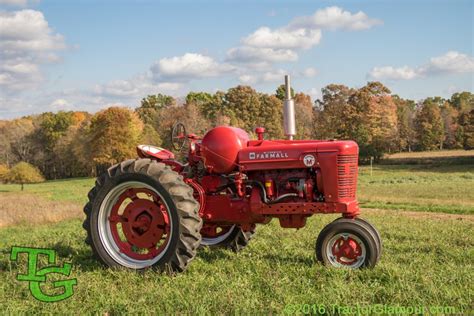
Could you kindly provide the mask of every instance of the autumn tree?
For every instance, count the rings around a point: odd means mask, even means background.
[[[193,133],[199,135],[204,135],[211,127],[211,122],[206,118],[204,116],[199,105],[196,101],[188,101],[183,105],[184,111],[184,117],[182,121],[185,125],[187,129],[187,133]]]
[[[462,114],[459,121],[463,129],[462,142],[463,148],[467,150],[474,149],[474,109],[470,111],[470,112]]]
[[[161,146],[162,144],[162,140],[159,133],[156,130],[152,125],[148,124],[144,124],[142,132],[139,138],[140,143],[145,144],[156,146]]]
[[[256,123],[261,127],[265,127],[266,131],[266,139],[282,139],[284,135],[282,119],[283,115],[283,102],[275,96],[261,93],[260,95],[261,113]]]
[[[296,124],[296,139],[310,139],[313,135],[313,103],[310,96],[300,92],[295,95],[294,98]]]
[[[232,125],[235,126],[240,127],[249,132],[253,131],[261,114],[261,107],[260,96],[254,89],[249,86],[244,86],[240,85],[229,89],[224,97],[223,114],[229,117]]]
[[[26,117],[5,122],[0,125],[0,162],[10,166],[20,161],[26,161],[31,162],[33,157],[33,153],[35,145],[34,139],[35,129],[35,125],[33,119],[29,117]]]
[[[56,170],[56,174],[58,178],[73,177],[81,177],[88,176],[89,174],[91,164],[86,154],[88,152],[87,145],[79,142],[84,141],[82,135],[84,126],[88,124],[92,116],[88,113],[82,112],[73,112],[71,115],[71,124],[62,137],[57,140],[53,150],[54,154],[54,170]]]
[[[390,94],[390,90],[379,82],[370,82],[355,92],[349,99],[348,121],[350,129],[347,131],[350,137],[359,143],[361,157],[375,157],[375,159],[381,158],[384,153],[392,149],[392,145],[391,140],[395,138],[397,133],[397,123],[396,106]]]
[[[20,162],[14,166],[4,177],[4,181],[8,183],[20,184],[22,192],[24,189],[24,184],[35,183],[45,181],[39,170],[35,167],[25,162]]]
[[[161,110],[168,107],[175,106],[177,101],[171,96],[162,94],[157,94],[155,95],[149,95],[141,100],[140,108],[139,106],[136,111],[143,123],[152,125],[156,128],[159,112]]]
[[[458,92],[453,94],[450,99],[450,103],[454,108],[460,112],[465,112],[467,113],[474,109],[474,94],[470,92],[465,91],[463,92]]]
[[[398,151],[404,151],[406,150],[410,152],[413,150],[413,146],[416,140],[415,138],[416,136],[414,129],[415,107],[415,102],[412,100],[403,99],[396,95],[391,96],[397,108],[397,125],[398,133],[396,139],[393,140]]]
[[[343,85],[332,84],[322,88],[322,98],[316,101],[315,113],[316,121],[314,129],[316,138],[323,139],[347,139],[350,135],[349,117],[355,116],[354,110],[349,103],[350,97],[354,94],[355,90]]]
[[[440,108],[441,112],[441,116],[443,124],[444,130],[444,140],[442,144],[442,148],[447,149],[453,149],[462,147],[462,137],[459,129],[458,118],[459,114],[457,110],[453,107],[452,107],[450,103],[445,101]]]
[[[135,113],[127,108],[115,107],[111,107],[107,109],[99,112],[92,117],[89,130],[89,141],[91,160],[98,165],[103,165],[108,166],[136,156],[135,149],[139,142],[143,128],[143,124]]]
[[[276,97],[282,101],[284,101],[286,98],[286,89],[284,84],[283,84],[279,86],[278,87],[275,93]],[[295,94],[294,89],[292,88],[290,88],[291,93],[291,97],[294,98]]]
[[[415,129],[417,134],[418,150],[434,150],[442,148],[442,144],[444,139],[444,131],[443,122],[441,116],[440,103],[443,101],[438,97],[433,98],[428,98],[424,100],[416,115],[415,124]]]
[[[5,180],[6,175],[8,174],[10,170],[6,165],[2,164],[0,164],[0,182],[4,182]]]
[[[449,103],[455,110],[457,113],[456,145],[461,146],[465,148],[473,148],[469,145],[472,137],[472,128],[469,123],[470,119],[470,113],[474,108],[474,94],[470,92],[464,91],[466,92],[455,93],[450,97]]]

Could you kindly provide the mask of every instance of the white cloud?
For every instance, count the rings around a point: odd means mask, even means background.
[[[412,79],[417,77],[418,73],[413,69],[407,66],[396,68],[389,66],[382,67],[374,67],[370,72],[368,77],[379,80],[381,79],[404,80]]]
[[[24,7],[30,4],[35,4],[39,2],[39,0],[0,0],[0,5],[6,5],[13,6]]]
[[[255,47],[279,49],[307,49],[319,43],[321,38],[321,31],[318,29],[314,30],[310,29],[301,28],[293,30],[281,29],[272,30],[267,27],[262,27],[243,39],[242,43],[249,46]]]
[[[182,86],[182,84],[173,82],[164,82],[157,84],[157,86],[158,90],[165,92],[169,92],[179,90]]]
[[[162,58],[151,67],[151,71],[155,79],[160,80],[180,80],[187,81],[198,78],[219,76],[224,73],[228,73],[234,69],[230,64],[222,64],[214,60],[213,58],[199,54],[193,53],[186,53],[185,55],[168,58]]]
[[[313,15],[309,16],[297,17],[290,23],[289,27],[293,29],[302,27],[307,28],[320,28],[333,30],[342,29],[355,31],[368,29],[376,25],[382,24],[382,21],[378,19],[369,18],[366,13],[360,11],[354,14],[341,8],[336,6],[332,6],[324,9],[317,10]]]
[[[243,46],[229,49],[227,53],[227,59],[230,61],[244,63],[256,63],[260,62],[269,63],[295,61],[298,59],[297,53],[292,50],[288,49],[282,49],[264,48]]]
[[[288,74],[285,70],[281,69],[277,69],[279,70],[275,70],[268,72],[264,73],[262,77],[262,80],[266,82],[281,82],[286,74]]]
[[[42,12],[31,10],[23,10],[12,12],[0,12],[0,33],[2,53],[6,55],[11,55],[25,54],[29,52],[48,52],[65,48],[63,36],[59,34],[55,34],[48,24]]]
[[[474,72],[474,58],[465,54],[460,53],[456,51],[448,51],[447,53],[441,56],[431,58],[429,63],[426,65],[421,67],[419,71],[423,74],[452,73],[463,73]]]
[[[315,68],[311,67],[307,67],[309,68],[304,69],[302,73],[303,76],[309,78],[315,77],[317,74],[318,72]]]
[[[115,80],[108,83],[101,85],[96,85],[94,89],[95,93],[102,95],[112,96],[119,97],[130,97],[134,96],[138,94],[140,89],[136,81],[130,80]]]
[[[241,40],[242,46],[229,49],[227,53],[228,60],[244,63],[254,64],[259,62],[272,63],[285,62],[298,60],[298,51],[309,49],[320,43],[322,35],[321,29],[325,28],[332,29],[363,30],[381,23],[380,20],[370,18],[363,12],[358,12],[353,14],[338,7],[330,7],[316,11],[312,16],[308,16],[297,17],[287,25],[274,29],[264,26],[259,28]]]
[[[311,88],[308,92],[307,90],[307,94],[310,95],[312,100],[314,101],[318,99],[322,99],[322,93],[321,89],[315,88]]]
[[[71,103],[64,99],[60,98],[55,100],[50,104],[50,109],[55,110],[53,111],[65,110],[69,110],[73,109],[73,107]]]
[[[0,12],[0,58],[3,62],[0,66],[0,86],[9,91],[21,90],[33,87],[42,81],[43,77],[40,69],[40,65],[52,62],[59,60],[58,51],[66,48],[63,36],[54,32],[49,26],[44,16],[41,12],[32,10],[21,10],[13,12]]]
[[[416,78],[442,74],[463,73],[474,73],[474,58],[465,54],[454,51],[448,51],[447,53],[441,56],[431,58],[427,64],[413,68],[414,67],[405,66],[397,68],[391,66],[375,67],[369,72],[368,77],[373,79],[382,80],[380,79],[399,80],[408,80]]]
[[[257,80],[256,76],[250,75],[242,75],[240,76],[239,77],[239,81],[244,84],[252,84],[256,83]]]

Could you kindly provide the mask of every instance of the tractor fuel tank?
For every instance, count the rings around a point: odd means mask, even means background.
[[[208,171],[214,173],[229,173],[237,169],[237,161],[239,153],[241,150],[246,148],[249,140],[248,134],[243,130],[239,128],[224,126],[220,126],[209,130],[203,138],[200,146],[204,164]]]

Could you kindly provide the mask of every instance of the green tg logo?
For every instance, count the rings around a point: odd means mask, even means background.
[[[38,270],[37,266],[38,256],[41,255],[47,255],[49,264],[56,264],[56,253],[54,249],[46,249],[22,247],[12,247],[10,259],[12,261],[17,261],[18,254],[23,253],[27,253],[28,263],[28,267],[27,274],[18,274],[16,278],[19,281],[28,281],[31,294],[37,299],[44,302],[56,302],[71,297],[73,294],[73,286],[77,284],[77,279],[71,279],[56,281],[52,283],[55,288],[63,288],[62,294],[52,295],[48,295],[43,292],[40,285],[46,282],[46,275],[52,273],[60,274],[69,277],[72,267],[70,263],[64,263],[63,267],[57,266],[48,266]]]

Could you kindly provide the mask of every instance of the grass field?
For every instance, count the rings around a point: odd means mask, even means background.
[[[474,150],[464,150],[461,149],[457,150],[446,150],[432,151],[410,152],[403,152],[387,155],[387,159],[410,158],[425,158],[448,157],[467,157],[474,156]]]
[[[437,151],[413,152],[404,152],[387,155],[382,159],[381,164],[400,165],[412,165],[425,164],[432,165],[432,164],[443,165],[474,164],[474,150],[441,150]]]
[[[333,311],[330,306],[373,306],[380,303],[388,306],[432,308],[445,313],[472,314],[473,310],[474,215],[474,165],[435,167],[437,166],[376,166],[370,176],[370,167],[361,167],[359,197],[364,207],[362,215],[378,228],[382,236],[384,249],[380,263],[372,270],[348,271],[323,267],[314,260],[314,243],[321,228],[334,219],[336,215],[313,216],[304,229],[280,229],[276,220],[266,226],[259,226],[255,238],[245,250],[238,254],[225,250],[201,250],[186,273],[173,277],[148,271],[142,274],[104,269],[91,256],[90,250],[83,242],[85,235],[79,218],[57,223],[31,226],[24,224],[0,229],[0,306],[3,313],[85,313],[93,311],[103,314],[113,314],[126,312],[143,313],[193,313],[226,314],[230,313],[253,314],[283,313],[288,304],[296,308],[302,304],[322,304],[331,315]],[[13,263],[8,259],[12,245],[55,248],[62,262],[69,261],[73,264],[72,276],[78,279],[74,297],[58,303],[40,303],[29,294],[27,282],[15,281],[17,272],[25,272],[26,262]],[[20,186],[0,185],[0,214],[6,210],[5,200],[37,198],[44,203],[70,203],[71,207],[83,204],[93,179],[76,179],[26,186],[24,194],[19,192]],[[18,212],[33,214],[51,211],[37,202],[18,208]]]
[[[441,212],[451,213],[474,214],[474,165],[380,165],[374,167],[371,176],[370,167],[366,166],[361,167],[358,188],[358,198],[363,207],[420,211]]]

